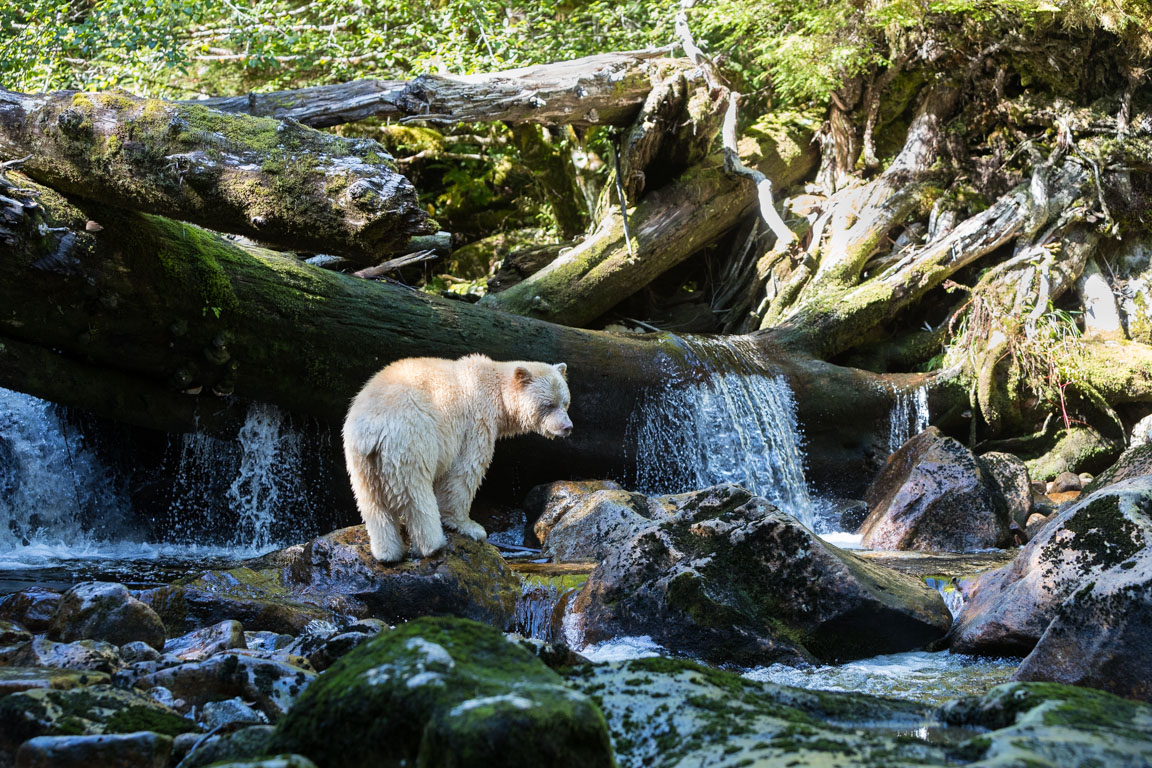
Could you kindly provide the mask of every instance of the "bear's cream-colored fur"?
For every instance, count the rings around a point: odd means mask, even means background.
[[[398,361],[378,372],[354,398],[343,427],[344,451],[355,497],[370,538],[372,555],[383,562],[401,561],[406,551],[400,528],[405,527],[412,552],[426,557],[446,545],[442,524],[480,542],[486,538],[484,527],[468,518],[472,501],[492,458],[495,441],[501,437],[533,432],[549,437],[566,437],[573,427],[567,413],[570,400],[565,365],[523,361],[497,362],[479,354],[452,360],[433,358],[411,358]]]

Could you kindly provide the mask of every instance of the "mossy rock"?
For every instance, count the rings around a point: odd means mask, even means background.
[[[145,695],[133,690],[122,690],[106,685],[60,690],[39,689],[15,693],[0,699],[0,745],[0,749],[13,749],[22,742],[38,736],[131,733],[139,731],[150,731],[170,736],[199,730],[197,725]]]
[[[1117,441],[1106,438],[1090,427],[1075,427],[1070,430],[1061,432],[1056,444],[1051,450],[1041,456],[1026,461],[1030,477],[1035,481],[1047,482],[1063,472],[1071,472],[1077,474],[1083,472],[1098,473],[1108,467],[1120,454],[1122,447]]]
[[[997,686],[983,696],[960,699],[944,706],[938,714],[950,725],[991,729],[991,733],[972,739],[965,750],[969,759],[979,760],[978,765],[1017,766],[1063,765],[1072,766],[1107,766],[1111,768],[1142,768],[1152,763],[1152,707],[1099,691],[1060,684],[1015,682]]]
[[[415,765],[431,767],[468,765],[533,766],[614,766],[605,719],[591,699],[565,686],[562,679],[528,651],[493,628],[463,619],[439,617],[418,619],[379,636],[350,652],[317,678],[278,727],[269,750],[304,754],[323,768]]]
[[[1127,479],[1144,475],[1152,475],[1152,442],[1133,446],[1124,452],[1114,464],[1094,478],[1090,483],[1083,488],[1083,494],[1089,494],[1099,489]]]

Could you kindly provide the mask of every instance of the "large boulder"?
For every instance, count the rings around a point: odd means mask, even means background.
[[[217,624],[197,630],[167,641],[163,649],[165,653],[185,662],[200,661],[220,652],[235,649],[246,649],[247,645],[243,627],[240,622],[233,620],[226,620]]]
[[[132,596],[122,584],[106,582],[87,582],[76,585],[65,593],[60,601],[48,631],[50,639],[68,642],[78,640],[102,640],[119,646],[134,641],[142,641],[157,649],[163,649],[165,641],[165,627],[159,616],[151,608]]]
[[[980,577],[972,584],[967,602],[950,637],[954,651],[986,654],[1035,655],[1026,660],[1021,673],[1032,679],[1073,680],[1145,697],[1152,676],[1144,641],[1128,640],[1148,626],[1149,586],[1152,582],[1152,476],[1143,476],[1108,486],[1073,503],[1046,524],[1010,564]],[[1109,685],[1106,680],[1114,672],[1125,676]],[[1065,658],[1071,652],[1080,658]]]
[[[589,496],[599,491],[618,491],[623,489],[614,481],[594,480],[592,481],[559,481],[534,487],[527,495],[524,501],[525,512],[529,520],[534,520],[532,530],[539,543],[545,542],[553,525],[574,507],[582,503]]]
[[[548,510],[548,517],[537,521],[535,531],[543,546],[543,554],[557,562],[580,561],[584,560],[599,561],[626,541],[637,529],[666,516],[666,510],[655,500],[641,494],[620,490],[597,490],[583,495],[568,493],[564,502],[552,504]]]
[[[212,571],[178,584],[147,591],[140,596],[160,613],[172,634],[178,635],[203,626],[234,618],[246,628],[299,635],[310,622],[349,616],[399,622],[430,614],[458,615],[502,627],[511,620],[521,588],[519,579],[491,545],[448,532],[448,547],[427,558],[392,564],[381,563],[372,556],[364,525],[346,528],[223,571]]]
[[[11,658],[11,665],[22,667],[39,667],[59,669],[86,670],[100,671],[110,673],[114,672],[123,666],[123,661],[116,647],[109,642],[86,640],[69,643],[58,643],[43,637],[38,637],[23,645]]]
[[[935,427],[929,427],[893,453],[865,495],[870,512],[861,529],[863,547],[878,549],[964,552],[1011,545],[1010,518],[1007,505],[996,482],[969,450],[957,441],[944,435]]]
[[[500,765],[509,768],[563,766],[610,766],[614,764],[605,720],[591,698],[565,687],[561,678],[536,657],[492,627],[456,618],[439,617],[419,619],[380,635],[350,652],[317,678],[278,727],[269,751],[304,754],[323,768],[418,765],[428,768],[470,765]]]
[[[992,481],[1006,505],[1010,521],[1015,522],[1021,528],[1025,528],[1033,507],[1033,497],[1031,483],[1026,464],[1013,454],[1000,452],[990,452],[980,455],[977,460],[987,477]]]
[[[946,634],[952,618],[940,595],[919,580],[867,562],[822,541],[793,518],[736,485],[723,485],[661,499],[670,509],[668,517],[642,528],[598,565],[575,600],[569,620],[587,642],[598,642],[622,635],[647,635],[665,646],[718,663],[757,665],[777,662],[840,661],[918,648]]]

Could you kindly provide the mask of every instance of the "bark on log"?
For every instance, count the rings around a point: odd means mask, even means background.
[[[397,171],[390,155],[375,141],[345,139],[294,124],[240,115],[227,115],[201,106],[135,98],[121,93],[95,94],[68,92],[30,96],[0,90],[0,159],[27,158],[22,167],[29,176],[60,191],[117,206],[194,222],[282,247],[345,255],[363,265],[376,264],[384,254],[414,250],[407,245],[411,238],[433,230],[410,182]]]
[[[502,465],[522,483],[579,476],[627,478],[637,455],[628,441],[628,425],[644,398],[669,386],[689,386],[708,377],[719,363],[707,360],[708,342],[664,334],[634,335],[584,331],[428,296],[396,285],[362,280],[309,266],[289,256],[236,243],[195,227],[152,216],[79,209],[46,188],[20,183],[39,190],[38,202],[4,227],[13,244],[0,262],[0,384],[145,426],[191,429],[229,422],[234,416],[211,391],[267,402],[338,425],[354,392],[380,367],[402,357],[428,355],[454,357],[478,351],[498,359],[564,360],[569,364],[576,432],[570,442],[523,438],[501,446]],[[767,333],[748,337],[762,358],[743,362],[749,369],[785,374],[795,391],[808,446],[810,475],[817,483],[845,478],[864,484],[884,448],[893,393],[891,382],[920,382],[923,376],[882,377],[781,351]],[[83,230],[89,218],[100,218],[105,228],[96,234]],[[199,387],[199,396],[179,394]]]
[[[619,210],[610,209],[596,231],[542,270],[506,290],[485,297],[480,304],[535,318],[573,326],[586,325],[663,273],[712,242],[736,225],[755,202],[755,190],[748,180],[727,175],[718,159],[707,165],[697,166],[672,184],[646,195],[628,217],[629,230],[633,241],[630,253]]]
[[[594,55],[578,59],[497,72],[468,75],[422,75],[410,81],[359,80],[349,83],[191,102],[223,111],[294,120],[317,128],[374,117],[444,123],[489,122],[589,125],[626,125],[631,123],[660,73],[687,66],[685,62],[666,59],[668,48]]]

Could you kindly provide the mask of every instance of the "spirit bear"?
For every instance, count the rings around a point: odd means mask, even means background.
[[[442,524],[480,542],[487,537],[483,527],[469,518],[470,505],[492,458],[497,438],[533,432],[549,438],[569,436],[573,426],[566,411],[571,400],[566,381],[566,365],[519,361],[497,362],[478,354],[457,359],[411,358],[398,361],[378,372],[354,398],[343,427],[345,457],[356,500],[368,532],[374,558],[390,563],[404,559],[405,547],[400,528],[405,527],[411,550],[424,558],[446,545]]]

